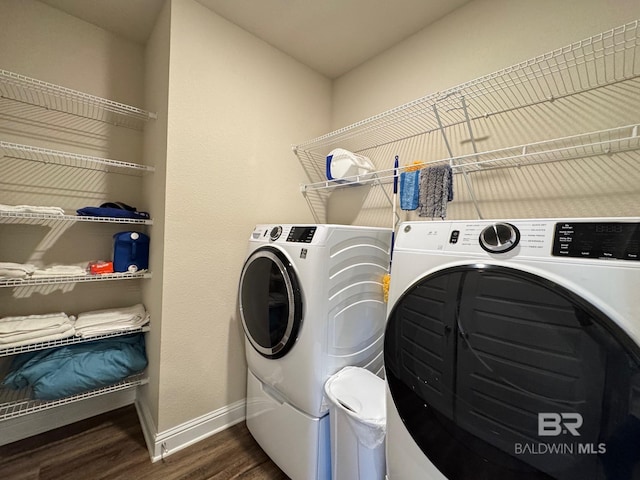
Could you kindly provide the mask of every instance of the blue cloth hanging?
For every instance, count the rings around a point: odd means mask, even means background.
[[[400,173],[400,206],[402,210],[414,210],[418,208],[419,202],[419,170],[404,172]]]

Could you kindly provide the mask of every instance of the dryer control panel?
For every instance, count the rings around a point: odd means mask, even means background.
[[[591,258],[605,258],[640,261],[640,222],[572,222],[556,222],[552,254],[556,256]]]

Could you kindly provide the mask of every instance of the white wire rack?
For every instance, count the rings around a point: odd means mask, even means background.
[[[623,152],[640,150],[640,125],[630,125],[621,127],[521,145],[501,149],[418,163],[414,163],[412,167],[421,168],[444,163],[451,165],[454,174],[479,172],[499,168],[515,168],[527,165],[572,160],[601,155],[610,155]],[[350,188],[354,184],[390,184],[403,169],[401,167],[397,173],[394,169],[378,170],[375,176],[369,175],[345,177],[339,181],[323,181],[300,186],[302,191],[329,190],[340,188]]]
[[[88,337],[79,337],[75,336],[61,339],[8,348],[0,348],[0,357],[9,356],[29,352],[68,345],[90,342],[103,339],[150,331],[150,326],[145,326],[139,328]]]
[[[150,219],[137,219],[127,218],[105,217],[77,215],[64,215],[46,214],[23,212],[12,212],[0,211],[0,223],[28,223],[33,224],[52,221],[61,222],[79,222],[102,223],[133,224],[139,224],[150,225],[154,222]]]
[[[67,276],[43,277],[36,277],[21,279],[0,279],[0,288],[5,287],[17,287],[72,283],[95,282],[117,280],[122,280],[145,279],[151,278],[151,272],[146,272],[126,273],[94,274]]]
[[[634,78],[640,75],[640,37],[639,20],[630,23],[457,86],[441,92],[437,92],[293,147],[296,154],[321,153],[322,163],[327,152],[338,146],[356,152],[366,149],[404,140],[432,131],[467,122],[467,116],[461,106],[461,97],[466,100],[468,117],[472,120],[520,108],[554,100],[599,87]]]
[[[156,114],[135,107],[49,83],[5,70],[0,70],[0,96],[13,100],[79,116],[139,130],[143,128],[147,120],[157,118]]]
[[[56,400],[47,401],[43,400],[33,400],[30,389],[13,390],[6,388],[0,388],[0,421],[18,417],[87,399],[120,391],[136,387],[148,383],[148,379],[145,373],[142,373],[128,377],[122,381],[108,386],[92,390],[75,395]]]
[[[407,148],[420,159],[421,152],[414,147],[433,144],[434,140],[429,134],[437,132],[448,153],[448,158],[422,164],[449,162],[456,172],[465,174],[465,182],[479,216],[480,211],[466,174],[474,171],[564,160],[613,151],[637,148],[637,131],[627,134],[627,139],[594,141],[593,134],[575,136],[565,145],[566,137],[546,142],[483,152],[477,151],[472,125],[485,124],[490,117],[501,114],[514,116],[520,109],[543,106],[576,95],[584,96],[619,85],[628,94],[637,96],[640,74],[640,28],[637,20],[444,91],[434,93],[314,139],[293,146],[293,150],[308,176],[311,183],[300,187],[317,221],[325,221],[326,204],[329,190],[340,188],[344,185],[326,181],[326,157],[335,147],[366,155],[374,161],[389,164],[393,155]],[[473,148],[474,154],[456,157],[447,138],[448,133],[466,131]],[[356,177],[345,179],[366,185],[379,184],[385,185],[393,180],[395,171],[378,169],[367,181]],[[602,127],[614,127],[616,123],[607,123]],[[608,129],[595,134],[609,135]]]
[[[147,172],[155,172],[155,167],[133,163],[67,152],[48,149],[26,145],[0,141],[0,152],[3,156],[12,157],[35,162],[96,170],[107,172],[135,175],[141,175]]]

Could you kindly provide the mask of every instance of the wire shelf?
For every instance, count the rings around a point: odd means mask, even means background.
[[[514,171],[489,177],[477,174],[473,183],[470,174],[497,169],[510,169],[575,159],[582,161],[575,168],[622,161],[621,155],[608,159],[607,155],[638,149],[637,127],[618,138],[608,139],[609,129],[585,135],[580,132],[616,127],[625,123],[637,123],[636,105],[640,98],[640,20],[629,23],[446,90],[434,93],[311,140],[293,146],[293,150],[310,181],[300,188],[317,222],[333,222],[332,216],[340,217],[340,221],[359,222],[377,226],[386,224],[388,210],[396,207],[388,197],[397,172],[389,168],[392,157],[439,159],[435,161],[423,162],[421,166],[448,163],[455,173],[463,173],[458,184],[464,187],[464,203],[452,214],[484,218],[479,204],[492,210],[491,216],[504,209],[486,201],[488,180],[494,182],[503,194],[513,196],[514,190],[507,180]],[[365,175],[344,178],[339,182],[326,180],[326,156],[337,147],[369,157],[377,169]],[[550,141],[507,148],[502,147],[541,139],[535,134],[542,134],[544,139],[562,135],[575,135]],[[365,185],[350,195],[337,192],[350,184]],[[479,152],[477,141],[489,139],[491,147]],[[601,113],[603,103],[611,101],[611,111]],[[340,206],[344,202],[351,202],[343,215]],[[477,138],[473,130],[490,133]],[[539,127],[536,133],[529,131],[531,126]],[[621,106],[620,121],[614,123]],[[619,201],[622,210],[630,207]],[[464,155],[457,155],[454,146]]]
[[[421,168],[445,163],[450,165],[454,174],[461,173],[470,173],[492,169],[521,167],[526,165],[571,160],[602,155],[610,155],[630,151],[640,150],[639,125],[630,125],[622,127],[603,130],[545,141],[510,147],[502,149],[413,164],[413,168]],[[397,172],[393,169],[380,170],[373,174],[345,177],[339,181],[325,181],[301,185],[301,191],[328,190],[339,188],[350,188],[355,185],[384,184],[392,183],[394,179],[404,169],[400,168]]]
[[[14,100],[50,109],[84,117],[138,130],[142,129],[147,120],[157,118],[156,114],[131,106],[32,78],[16,73],[0,69],[0,96]]]
[[[145,326],[134,329],[86,337],[73,336],[66,338],[55,340],[14,347],[0,348],[0,357],[8,356],[51,348],[75,344],[90,342],[103,339],[128,335],[138,333],[142,333],[150,331],[150,326]]]
[[[140,219],[109,217],[104,217],[77,215],[61,215],[23,212],[12,212],[0,211],[0,223],[39,223],[51,221],[68,222],[112,223],[123,224],[139,224],[150,225],[154,223],[151,219]]]
[[[104,395],[136,387],[148,383],[148,379],[144,372],[139,374],[128,377],[122,381],[108,386],[92,390],[75,395],[56,400],[47,401],[43,400],[32,400],[30,389],[13,390],[6,388],[0,388],[0,421],[22,416],[87,399]]]
[[[640,76],[640,37],[639,20],[627,24],[479,78],[441,92],[434,93],[319,137],[299,144],[293,147],[294,152],[303,164],[309,161],[323,162],[327,153],[334,148],[339,147],[355,152],[405,140],[427,133],[496,114],[555,100]],[[324,165],[319,165],[315,171],[324,173]],[[466,103],[466,112],[461,107],[461,101]]]
[[[118,280],[146,279],[151,278],[151,272],[137,272],[135,273],[127,273],[93,274],[69,276],[36,277],[21,279],[0,279],[0,288],[5,287],[17,287],[43,285],[75,283],[94,282]]]
[[[96,170],[113,173],[120,173],[137,175],[141,175],[147,172],[155,172],[155,167],[133,163],[55,150],[26,145],[0,141],[0,153],[5,156],[10,157],[47,164],[52,164],[77,168],[82,168]]]

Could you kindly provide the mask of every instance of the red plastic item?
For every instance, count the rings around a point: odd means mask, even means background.
[[[109,261],[98,261],[94,262],[89,262],[89,272],[92,274],[100,274],[113,273],[113,262]]]

